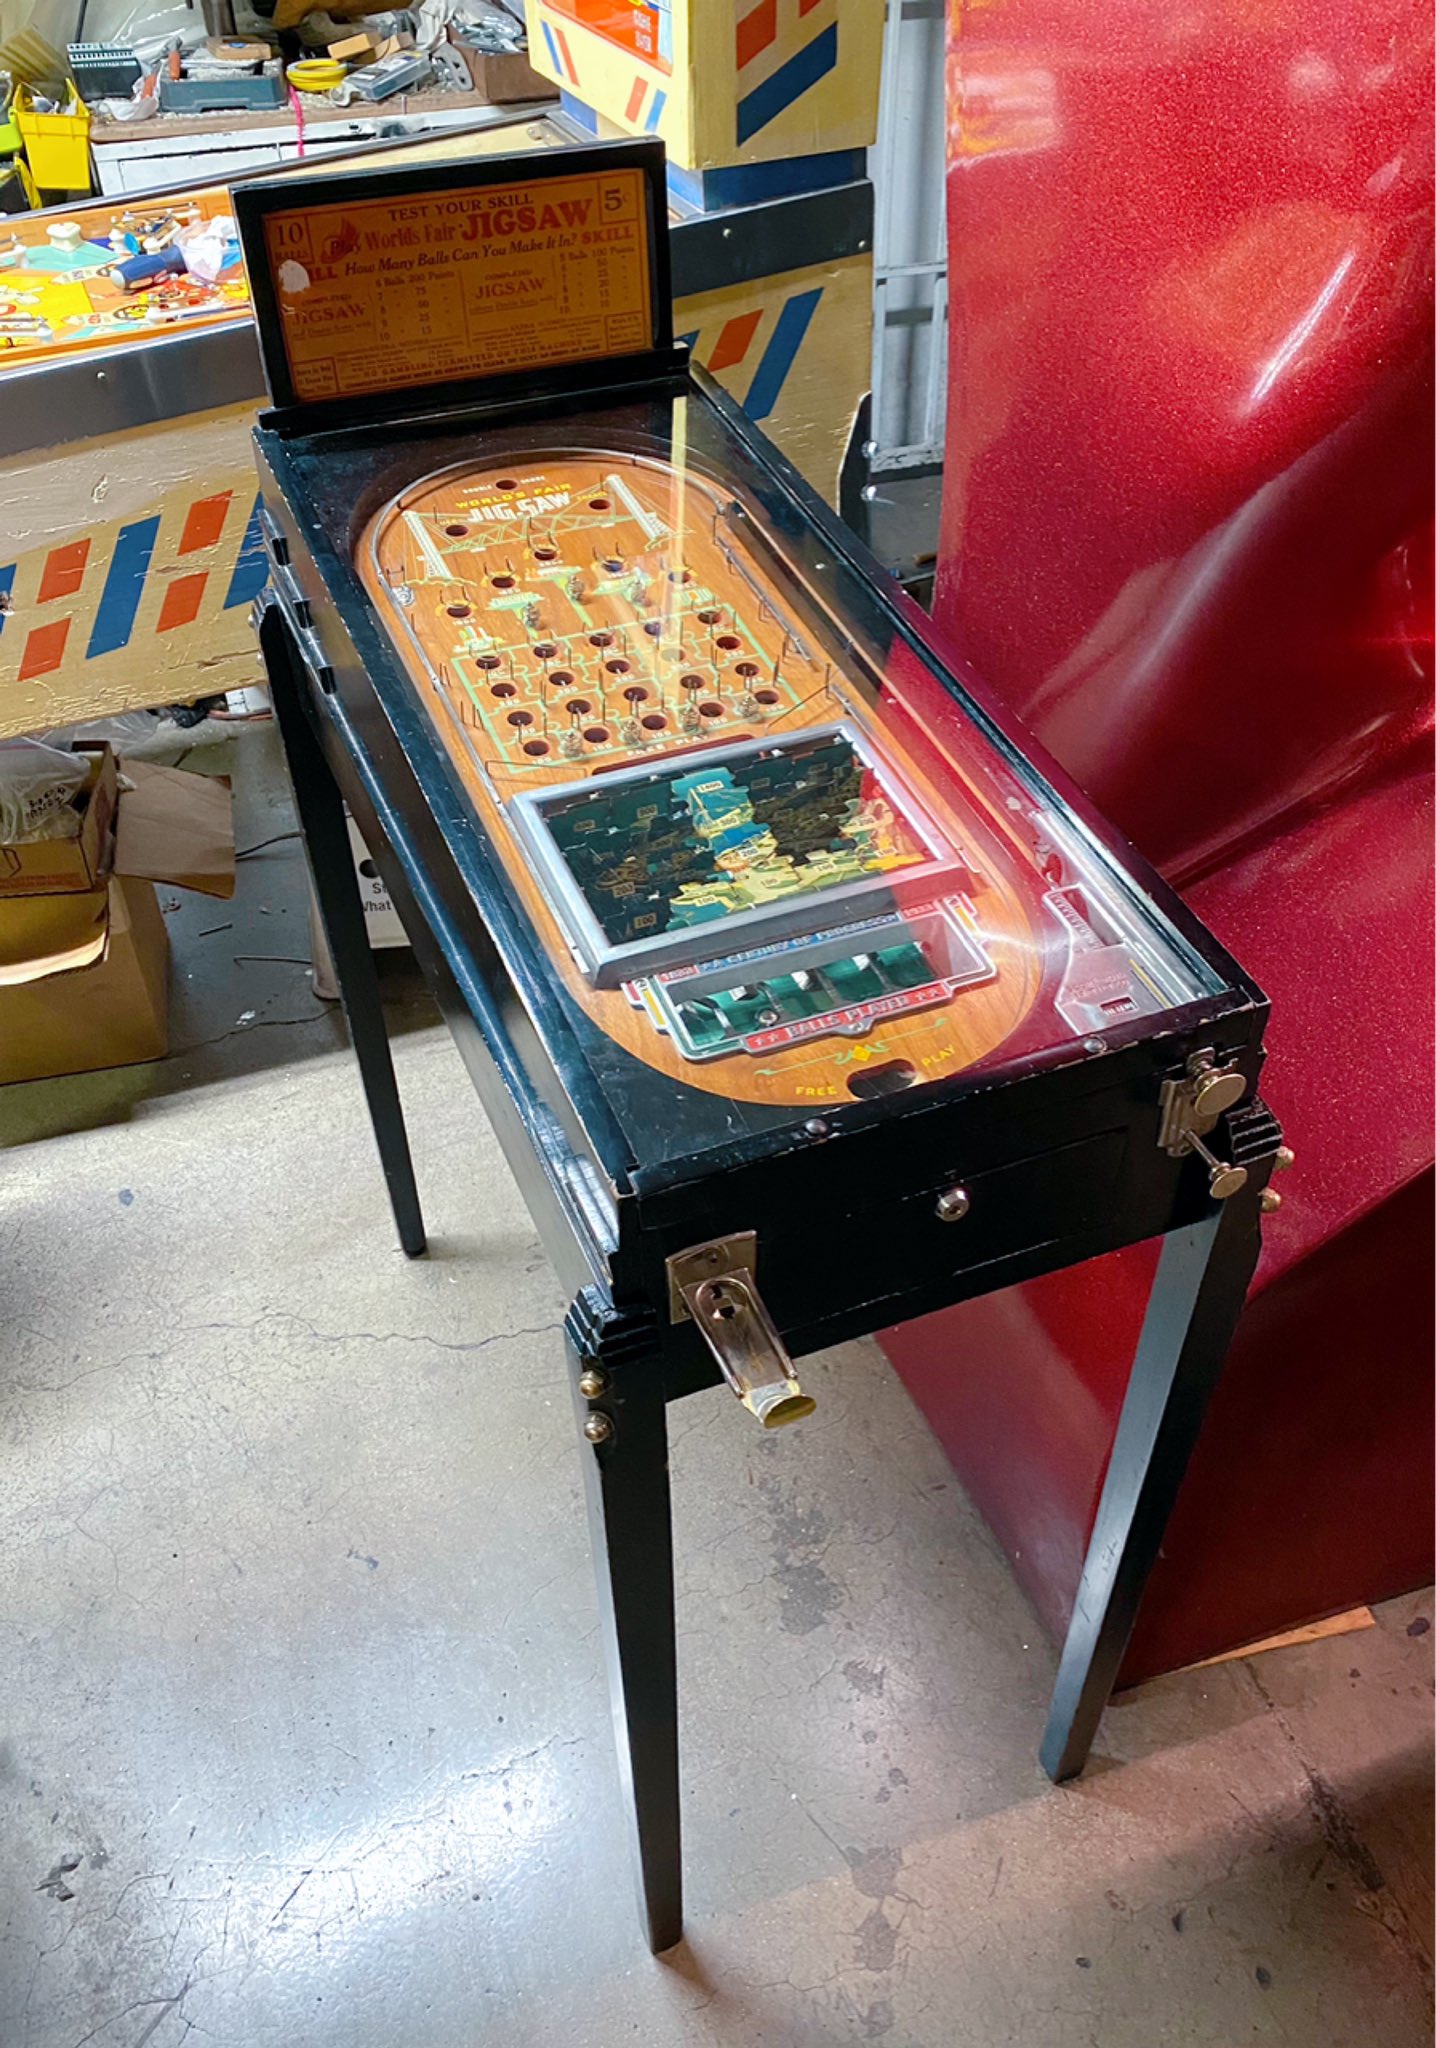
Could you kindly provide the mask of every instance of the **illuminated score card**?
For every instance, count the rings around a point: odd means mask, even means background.
[[[645,173],[625,167],[510,184],[459,187],[324,204],[307,193],[304,204],[264,216],[266,251],[294,396],[299,402],[336,398],[642,351],[651,345],[653,312]]]

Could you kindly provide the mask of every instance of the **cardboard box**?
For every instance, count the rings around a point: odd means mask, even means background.
[[[329,56],[341,62],[351,62],[357,64],[371,62],[379,53],[379,39],[370,32],[358,32],[341,38],[328,44],[327,48]]]
[[[552,100],[558,97],[558,88],[534,68],[523,53],[487,53],[457,39],[454,45],[464,59],[475,89],[491,104],[503,104]]]
[[[651,0],[648,5],[614,5],[612,0],[525,0],[530,60],[565,91],[631,135],[657,135],[677,163],[690,171],[867,148],[875,141],[884,13],[877,0],[819,0],[817,5],[774,5],[772,0],[724,6],[709,0]]]
[[[371,950],[407,947],[410,942],[378,868],[370,856],[359,829],[346,807],[346,823],[357,885],[365,916],[365,930]],[[339,992],[332,957],[311,883],[309,891],[309,927],[314,993],[325,1001],[337,1000]]]
[[[12,1083],[158,1059],[167,1051],[167,933],[153,883],[115,875],[103,889],[87,894],[32,899],[0,909],[0,925],[18,907],[31,914],[27,922],[36,944],[58,941],[53,950],[12,965],[0,980],[0,1082]],[[48,936],[33,915],[38,905],[90,906],[91,931],[77,941],[71,920],[60,916]]]
[[[81,814],[80,834],[74,838],[35,841],[18,844],[0,843],[0,898],[95,890],[109,871],[118,786],[115,758],[107,744],[94,747],[78,746],[73,751],[90,756],[89,777],[74,801]]]
[[[99,888],[13,896],[0,900],[0,1083],[30,1080],[156,1059],[167,1051],[167,933],[154,886],[155,879],[223,898],[233,894],[235,871],[228,783],[142,763],[119,764],[120,775],[132,785],[120,793],[115,815],[113,872]]]

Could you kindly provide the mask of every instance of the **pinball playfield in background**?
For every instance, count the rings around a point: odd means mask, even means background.
[[[181,326],[200,326],[248,314],[249,300],[226,190],[215,188],[136,208],[84,206],[62,217],[14,218],[0,224],[0,371],[81,349],[116,346]]]
[[[608,1035],[650,1065],[730,1099],[797,1104],[875,1097],[1003,1055],[1081,1038],[1183,999],[1181,972],[1083,862],[1078,847],[903,644],[870,650],[831,614],[759,514],[682,457],[684,401],[677,402],[671,459],[571,440],[493,462],[440,469],[392,495],[359,533],[355,566],[411,677],[437,709],[445,742],[571,992]]]

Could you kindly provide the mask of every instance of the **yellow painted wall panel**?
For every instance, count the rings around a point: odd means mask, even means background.
[[[695,355],[804,476],[830,503],[836,503],[839,472],[856,412],[870,381],[872,264],[871,255],[857,255],[686,298],[675,303],[675,332],[690,340]]]
[[[651,0],[635,7],[630,0],[526,0],[530,61],[545,75],[629,135],[657,135],[679,165],[697,170],[869,146],[875,141],[884,0]]]
[[[0,468],[0,583],[8,607],[0,617],[0,738],[241,687],[261,679],[261,665],[248,617],[250,599],[265,582],[255,515],[257,483],[250,443],[255,408],[245,405],[19,458]]]

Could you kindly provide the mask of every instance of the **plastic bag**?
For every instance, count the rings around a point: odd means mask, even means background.
[[[82,820],[73,800],[88,778],[89,764],[81,758],[33,740],[0,741],[0,843],[19,844],[78,837]]]
[[[40,742],[50,748],[70,749],[75,744],[108,742],[118,755],[133,751],[156,731],[159,715],[150,709],[109,715],[73,726],[51,729],[37,735]]]

